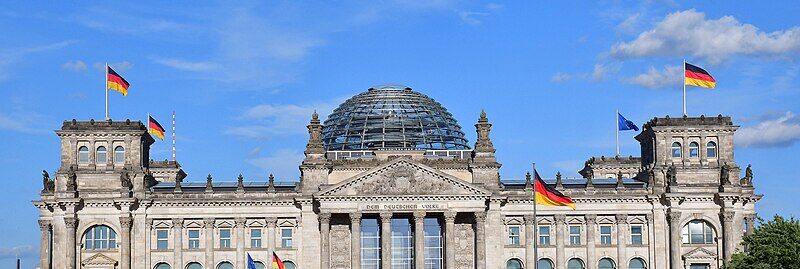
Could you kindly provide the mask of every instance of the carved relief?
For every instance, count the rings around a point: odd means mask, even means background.
[[[356,188],[358,193],[369,194],[391,195],[396,194],[435,194],[449,192],[453,189],[453,186],[443,181],[435,179],[428,175],[426,175],[407,165],[400,165],[390,169],[383,174],[378,176],[376,180],[364,183]]]
[[[456,249],[455,262],[456,264],[455,268],[460,268],[469,269],[474,268],[473,262],[474,260],[475,239],[472,224],[464,223],[455,224],[455,245]]]
[[[350,250],[351,242],[350,230],[347,225],[332,225],[330,233],[330,268],[335,269],[345,269],[350,268],[350,261],[351,257]]]

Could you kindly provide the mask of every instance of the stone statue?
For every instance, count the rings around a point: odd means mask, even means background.
[[[741,185],[751,186],[752,184],[753,174],[752,169],[750,164],[747,165],[745,172],[745,177],[741,179]]]
[[[666,174],[668,183],[671,184],[677,184],[677,170],[674,164],[674,163],[669,166],[669,167]]]
[[[76,166],[72,164],[69,169],[67,176],[67,178],[66,187],[67,191],[76,191],[77,187],[77,181]]]
[[[132,186],[132,182],[131,181],[130,176],[126,168],[123,168],[121,173],[120,178],[121,187],[126,190],[130,190]]]
[[[726,161],[721,168],[720,173],[720,178],[721,184],[726,185],[732,185],[732,183],[730,179],[730,172],[731,168]]]
[[[42,173],[43,188],[42,191],[44,193],[51,193],[54,191],[55,185],[54,180],[51,179],[49,173],[45,170],[43,170]]]

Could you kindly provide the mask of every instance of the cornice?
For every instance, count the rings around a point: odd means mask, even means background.
[[[491,197],[488,195],[400,195],[396,196],[323,196],[315,197],[315,200],[323,202],[352,202],[373,201],[371,202],[390,201],[392,202],[397,201],[485,201]]]
[[[263,200],[215,200],[217,201],[209,200],[154,200],[151,207],[218,207],[235,207],[258,206],[286,206],[293,207],[296,203],[292,200],[277,200],[273,201]]]

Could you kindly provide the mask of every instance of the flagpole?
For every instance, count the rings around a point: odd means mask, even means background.
[[[537,174],[535,166],[535,161],[533,164],[532,162],[533,174],[533,222],[534,228],[533,241],[534,263],[533,268],[538,269],[538,253],[537,248],[538,242],[538,238],[537,231],[538,233],[537,213],[536,190],[536,186]]]
[[[684,58],[683,61],[683,72],[682,74],[683,78],[681,82],[681,83],[683,86],[683,116],[687,116],[686,99],[686,85],[685,81],[686,67],[686,62]]]
[[[176,123],[175,116],[175,111],[173,111],[172,116],[172,157],[173,161],[176,161],[176,146],[175,127]]]
[[[105,119],[108,120],[110,119],[109,115],[108,102],[108,65],[106,61],[105,66],[105,75],[104,79],[105,85],[104,92],[105,90]]]
[[[618,156],[620,155],[619,138],[619,114],[618,110],[616,110],[615,121],[616,139],[616,155],[614,156]]]

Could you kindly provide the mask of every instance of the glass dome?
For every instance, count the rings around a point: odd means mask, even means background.
[[[349,99],[336,108],[324,123],[323,134],[323,140],[326,150],[359,150],[390,149],[453,150],[464,150],[469,148],[461,128],[453,117],[441,104],[429,97],[402,85],[380,85],[372,88]]]

